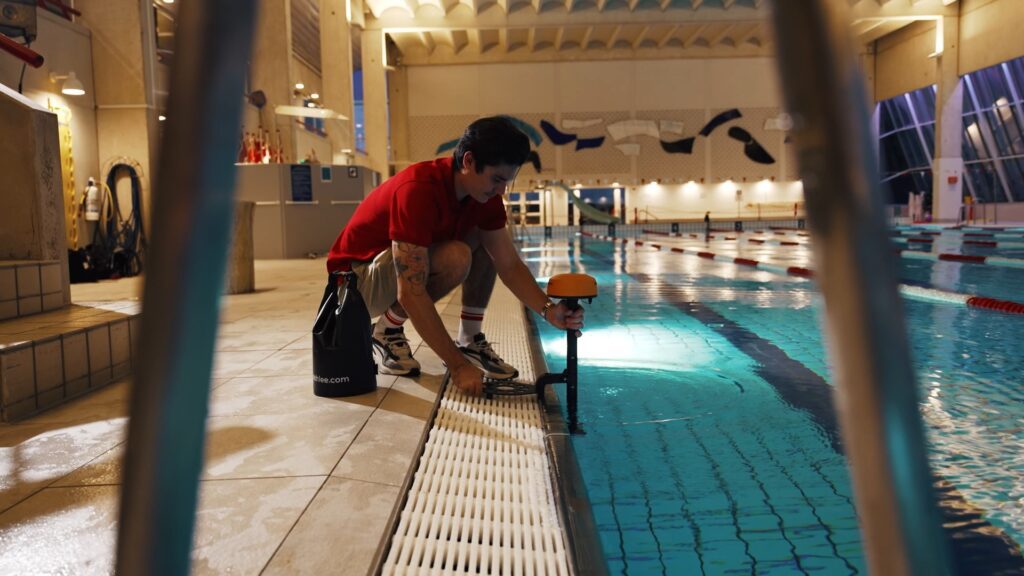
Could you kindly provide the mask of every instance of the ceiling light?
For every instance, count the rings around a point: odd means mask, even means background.
[[[162,122],[166,120],[166,116],[162,115],[159,115],[158,118],[159,121]]]
[[[281,105],[274,108],[277,115],[304,117],[323,118],[327,119],[346,120],[349,118],[328,108],[316,108],[293,106],[287,106]]]
[[[320,95],[317,93],[312,93],[310,96],[311,99],[316,100],[320,98]]]
[[[61,87],[61,93],[65,95],[74,96],[80,96],[86,94],[84,86],[73,71],[72,71],[65,75],[50,73],[50,78],[51,82],[56,83],[60,81],[64,81]]]
[[[295,84],[295,89],[298,90],[302,90],[306,87],[305,86],[304,84],[300,82]]]

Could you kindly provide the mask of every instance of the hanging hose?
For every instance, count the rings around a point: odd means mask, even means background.
[[[99,276],[115,278],[139,275],[142,272],[146,245],[141,209],[142,185],[140,174],[141,169],[136,162],[124,158],[115,160],[108,170],[105,182],[104,217],[92,241],[91,257],[93,266]],[[127,174],[131,183],[130,213],[125,218],[121,212],[121,205],[117,195],[117,180],[122,173]]]

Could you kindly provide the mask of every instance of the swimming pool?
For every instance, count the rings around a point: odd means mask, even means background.
[[[587,434],[573,439],[610,572],[624,574],[865,573],[865,560],[832,401],[825,347],[819,326],[821,301],[810,281],[654,249],[580,238],[568,242],[528,245],[524,257],[539,277],[567,271],[587,272],[596,278],[602,294],[589,306],[587,328],[580,342],[580,419]],[[1024,318],[948,305],[904,300],[937,488],[958,564],[977,573],[1019,573],[1024,570],[1018,542],[1024,541],[1024,391],[1015,382],[1024,365],[1016,349],[1024,337]],[[905,259],[901,264],[905,283],[1005,298],[1024,293],[1024,270]],[[733,240],[656,239],[665,246],[707,246],[721,253],[804,267],[809,261],[808,248],[746,243],[749,232]],[[540,330],[546,360],[554,370],[564,365],[564,335],[544,325]]]

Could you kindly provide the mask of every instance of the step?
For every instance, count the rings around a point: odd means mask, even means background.
[[[58,310],[0,322],[0,420],[7,422],[16,421],[43,411],[108,384],[129,374],[138,349],[137,343],[140,332],[141,308],[139,301],[113,301],[108,302],[77,303]]]
[[[0,261],[0,321],[27,316],[61,308],[68,303],[66,287],[62,284],[61,261],[8,261]]]

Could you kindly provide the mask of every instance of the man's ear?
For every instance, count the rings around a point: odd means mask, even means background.
[[[463,168],[467,173],[473,170],[475,166],[475,159],[471,151],[466,151],[462,158],[462,164]]]

